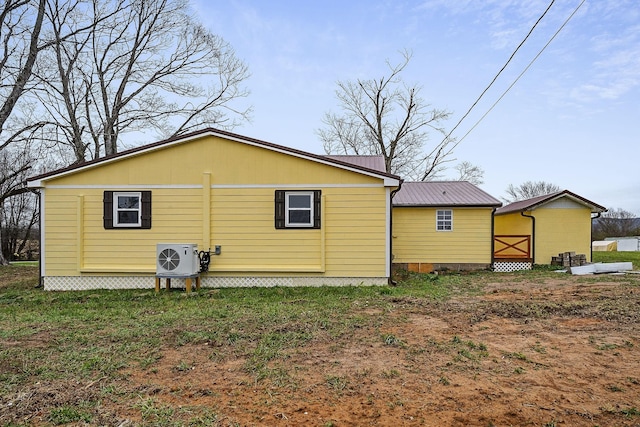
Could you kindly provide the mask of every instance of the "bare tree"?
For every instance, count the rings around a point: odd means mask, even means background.
[[[336,95],[342,110],[340,114],[326,113],[322,121],[326,127],[315,132],[322,140],[326,154],[380,155],[384,157],[387,172],[418,180],[424,180],[439,170],[450,153],[447,149],[451,141],[447,138],[441,123],[449,117],[450,113],[439,109],[431,109],[420,96],[421,87],[416,85],[406,85],[400,76],[410,62],[411,53],[402,51],[403,60],[396,66],[386,61],[391,73],[378,79],[359,79],[355,81],[339,81]],[[431,130],[444,136],[444,139],[425,155],[424,149]]]
[[[55,44],[65,41],[73,32],[53,36],[48,29],[47,8],[52,0],[5,0],[0,8],[0,162],[4,162],[0,174],[0,205],[4,206],[5,200],[28,191],[24,184],[25,172],[31,168],[38,157],[31,151],[36,134],[41,134],[46,126],[55,124],[34,113],[35,102],[28,97],[36,92],[37,84],[34,74],[39,59],[43,52]],[[6,264],[6,258],[0,253],[0,264]],[[3,223],[0,219],[0,238]]]
[[[0,240],[5,241],[2,237],[2,231],[7,222],[1,217],[6,208],[12,209],[11,203],[13,197],[20,197],[28,191],[25,186],[25,178],[34,166],[39,156],[34,151],[34,140],[41,139],[47,126],[58,127],[55,123],[44,118],[35,111],[39,104],[34,97],[38,89],[38,80],[35,76],[38,65],[44,52],[56,44],[62,43],[78,32],[85,31],[87,27],[68,28],[64,33],[53,34],[49,18],[53,15],[49,12],[52,4],[59,5],[55,0],[5,0],[0,8],[0,209]],[[75,3],[67,2],[55,12],[62,15],[75,13]],[[0,250],[0,264],[8,263],[4,255]]]
[[[27,0],[5,0],[0,9],[0,161],[1,166],[0,173],[0,241],[2,234],[2,207],[6,198],[16,192],[19,186],[15,183],[30,166],[24,162],[32,157],[23,157],[17,156],[18,163],[15,163],[9,150],[11,146],[19,143],[25,130],[31,131],[39,125],[33,124],[21,129],[17,129],[11,126],[10,119],[19,101],[28,89],[34,65],[41,48],[40,37],[44,16],[46,0],[33,1]],[[0,265],[7,265],[7,260],[0,250]]]
[[[554,184],[541,181],[527,181],[517,186],[510,184],[506,190],[507,196],[502,199],[507,203],[512,203],[516,201],[524,200],[561,191],[562,189],[558,186]]]
[[[1,247],[5,258],[9,258],[19,256],[26,253],[26,259],[32,259],[33,254],[38,248],[38,240],[34,232],[37,227],[39,219],[38,197],[33,192],[25,192],[11,198],[11,204],[7,200],[0,208],[0,215],[3,219],[4,223],[4,230],[1,241]]]
[[[41,48],[39,43],[44,15],[46,0],[41,0],[37,3],[27,0],[5,0],[4,5],[0,11],[0,35],[2,46],[0,54],[0,135],[2,139],[0,143],[0,149],[7,147],[16,136],[12,135],[8,136],[3,135],[5,125],[19,100],[24,93],[30,80],[34,64]]]
[[[0,230],[4,230],[0,234],[0,242],[6,242],[8,236],[4,236],[4,231],[13,216],[6,216],[7,211],[12,212],[12,207],[7,201],[11,198],[19,197],[26,192],[24,184],[28,171],[32,169],[33,160],[28,150],[23,151],[19,151],[12,147],[6,147],[0,151],[0,185]],[[3,244],[0,251],[0,265],[4,265],[8,264],[7,255],[8,246]]]
[[[96,158],[117,153],[124,132],[154,129],[165,138],[209,126],[232,128],[250,115],[250,108],[235,108],[234,101],[249,94],[242,84],[248,77],[248,67],[235,54],[231,46],[220,37],[209,32],[189,14],[188,3],[184,0],[160,0],[130,1],[91,0],[89,8],[77,2],[74,6],[75,13],[61,14],[57,2],[47,10],[54,35],[68,33],[70,29],[93,24],[86,31],[78,32],[57,44],[39,70],[43,91],[39,94],[49,115],[62,125],[62,137],[73,150],[77,163],[89,157]]]
[[[623,209],[612,208],[605,212],[598,218],[594,220],[592,237],[596,240],[601,240],[607,237],[622,237],[638,235],[640,234],[640,219],[636,218],[636,215]]]
[[[467,181],[475,185],[480,185],[484,183],[483,179],[484,175],[484,170],[478,166],[474,165],[467,161],[463,161],[457,164],[454,169],[459,173],[457,180],[460,181]]]
[[[9,189],[0,194],[1,204],[9,197],[25,192],[24,181],[14,182],[39,157],[30,151],[36,145],[48,149],[46,158],[50,160],[52,152],[66,159],[70,151],[76,162],[116,153],[122,143],[121,135],[127,131],[156,130],[165,138],[207,126],[231,128],[249,116],[251,108],[240,108],[235,101],[249,94],[242,84],[248,76],[247,66],[235,56],[233,49],[221,38],[204,29],[190,14],[187,0],[5,0],[0,7],[0,154],[19,157],[20,161],[0,170],[0,183]],[[1,254],[0,263],[7,263]]]

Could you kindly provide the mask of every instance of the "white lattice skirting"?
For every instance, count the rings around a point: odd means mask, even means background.
[[[494,262],[494,272],[510,272],[526,270],[532,270],[532,262],[517,262]]]
[[[270,287],[281,286],[285,287],[306,286],[311,286],[315,287],[324,286],[379,286],[387,284],[387,278],[381,277],[341,277],[223,277],[203,276],[201,280],[201,286],[213,288],[236,287]],[[94,289],[155,289],[155,276],[50,276],[44,278],[44,289],[50,291],[89,290]],[[171,282],[172,288],[186,287],[184,279],[173,278]]]

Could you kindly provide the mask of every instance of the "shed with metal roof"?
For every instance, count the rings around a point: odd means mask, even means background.
[[[587,262],[591,262],[591,238],[592,220],[608,209],[568,190],[556,192],[512,203],[496,210],[495,221],[496,258],[511,259],[519,258],[531,264],[550,264],[552,258],[561,253],[570,252],[587,255]]]
[[[492,263],[492,249],[493,211],[502,205],[500,201],[473,184],[463,181],[433,181],[429,182],[405,182],[393,198],[392,248],[394,268],[427,273],[436,270],[460,270],[489,269]]]

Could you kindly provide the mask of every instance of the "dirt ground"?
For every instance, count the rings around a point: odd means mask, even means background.
[[[602,276],[596,282],[574,276],[537,283],[515,278],[488,285],[480,296],[462,296],[442,302],[410,298],[393,298],[393,307],[384,313],[362,305],[362,315],[380,316],[381,322],[369,328],[357,329],[354,336],[335,340],[330,337],[314,339],[270,367],[288,372],[286,376],[258,381],[244,370],[245,360],[212,358],[211,342],[164,349],[159,360],[148,368],[126,368],[126,382],[101,384],[102,378],[90,384],[65,385],[67,393],[81,394],[107,386],[120,391],[101,401],[102,424],[121,426],[150,425],[288,426],[640,426],[640,286],[621,282]],[[170,408],[174,422],[162,424],[162,409]],[[216,416],[202,417],[202,407]],[[145,411],[145,402],[153,402],[153,409]],[[190,363],[177,370],[187,357]],[[140,396],[137,402],[130,401],[132,395]]]
[[[378,331],[362,330],[349,342],[317,342],[290,355],[286,361],[287,369],[294,372],[295,383],[283,386],[270,381],[256,382],[242,370],[243,360],[212,361],[206,344],[192,348],[166,349],[153,371],[131,371],[129,385],[171,407],[208,406],[216,412],[218,425],[273,426],[640,426],[640,328],[637,315],[640,310],[639,288],[601,280],[595,284],[576,280],[548,281],[542,284],[524,282],[491,284],[483,295],[439,303],[408,299],[398,299],[393,310],[384,315],[401,320],[386,331],[383,324]],[[194,357],[191,369],[176,372],[176,368],[187,351]],[[388,340],[372,339],[385,332]],[[136,420],[136,413],[130,413],[130,420]]]

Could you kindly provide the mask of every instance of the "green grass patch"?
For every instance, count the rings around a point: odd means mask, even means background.
[[[11,264],[8,266],[0,266],[0,290],[7,289],[22,290],[26,288],[38,286],[39,266],[27,265]]]
[[[16,266],[38,267],[39,263],[38,261],[13,261],[9,264]]]
[[[487,347],[484,343],[476,343],[470,340],[463,340],[456,335],[452,338],[451,342],[453,346],[457,352],[457,356],[453,359],[456,361],[461,361],[466,360],[473,361],[477,361],[488,356],[489,355]]]
[[[62,425],[74,422],[83,422],[88,423],[92,421],[92,417],[90,411],[86,408],[68,405],[63,406],[52,409],[48,418],[48,420],[55,425]]]
[[[633,268],[635,270],[640,270],[640,252],[614,251],[594,251],[592,254],[592,260],[594,263],[601,262],[605,263],[616,262],[632,262]]]

